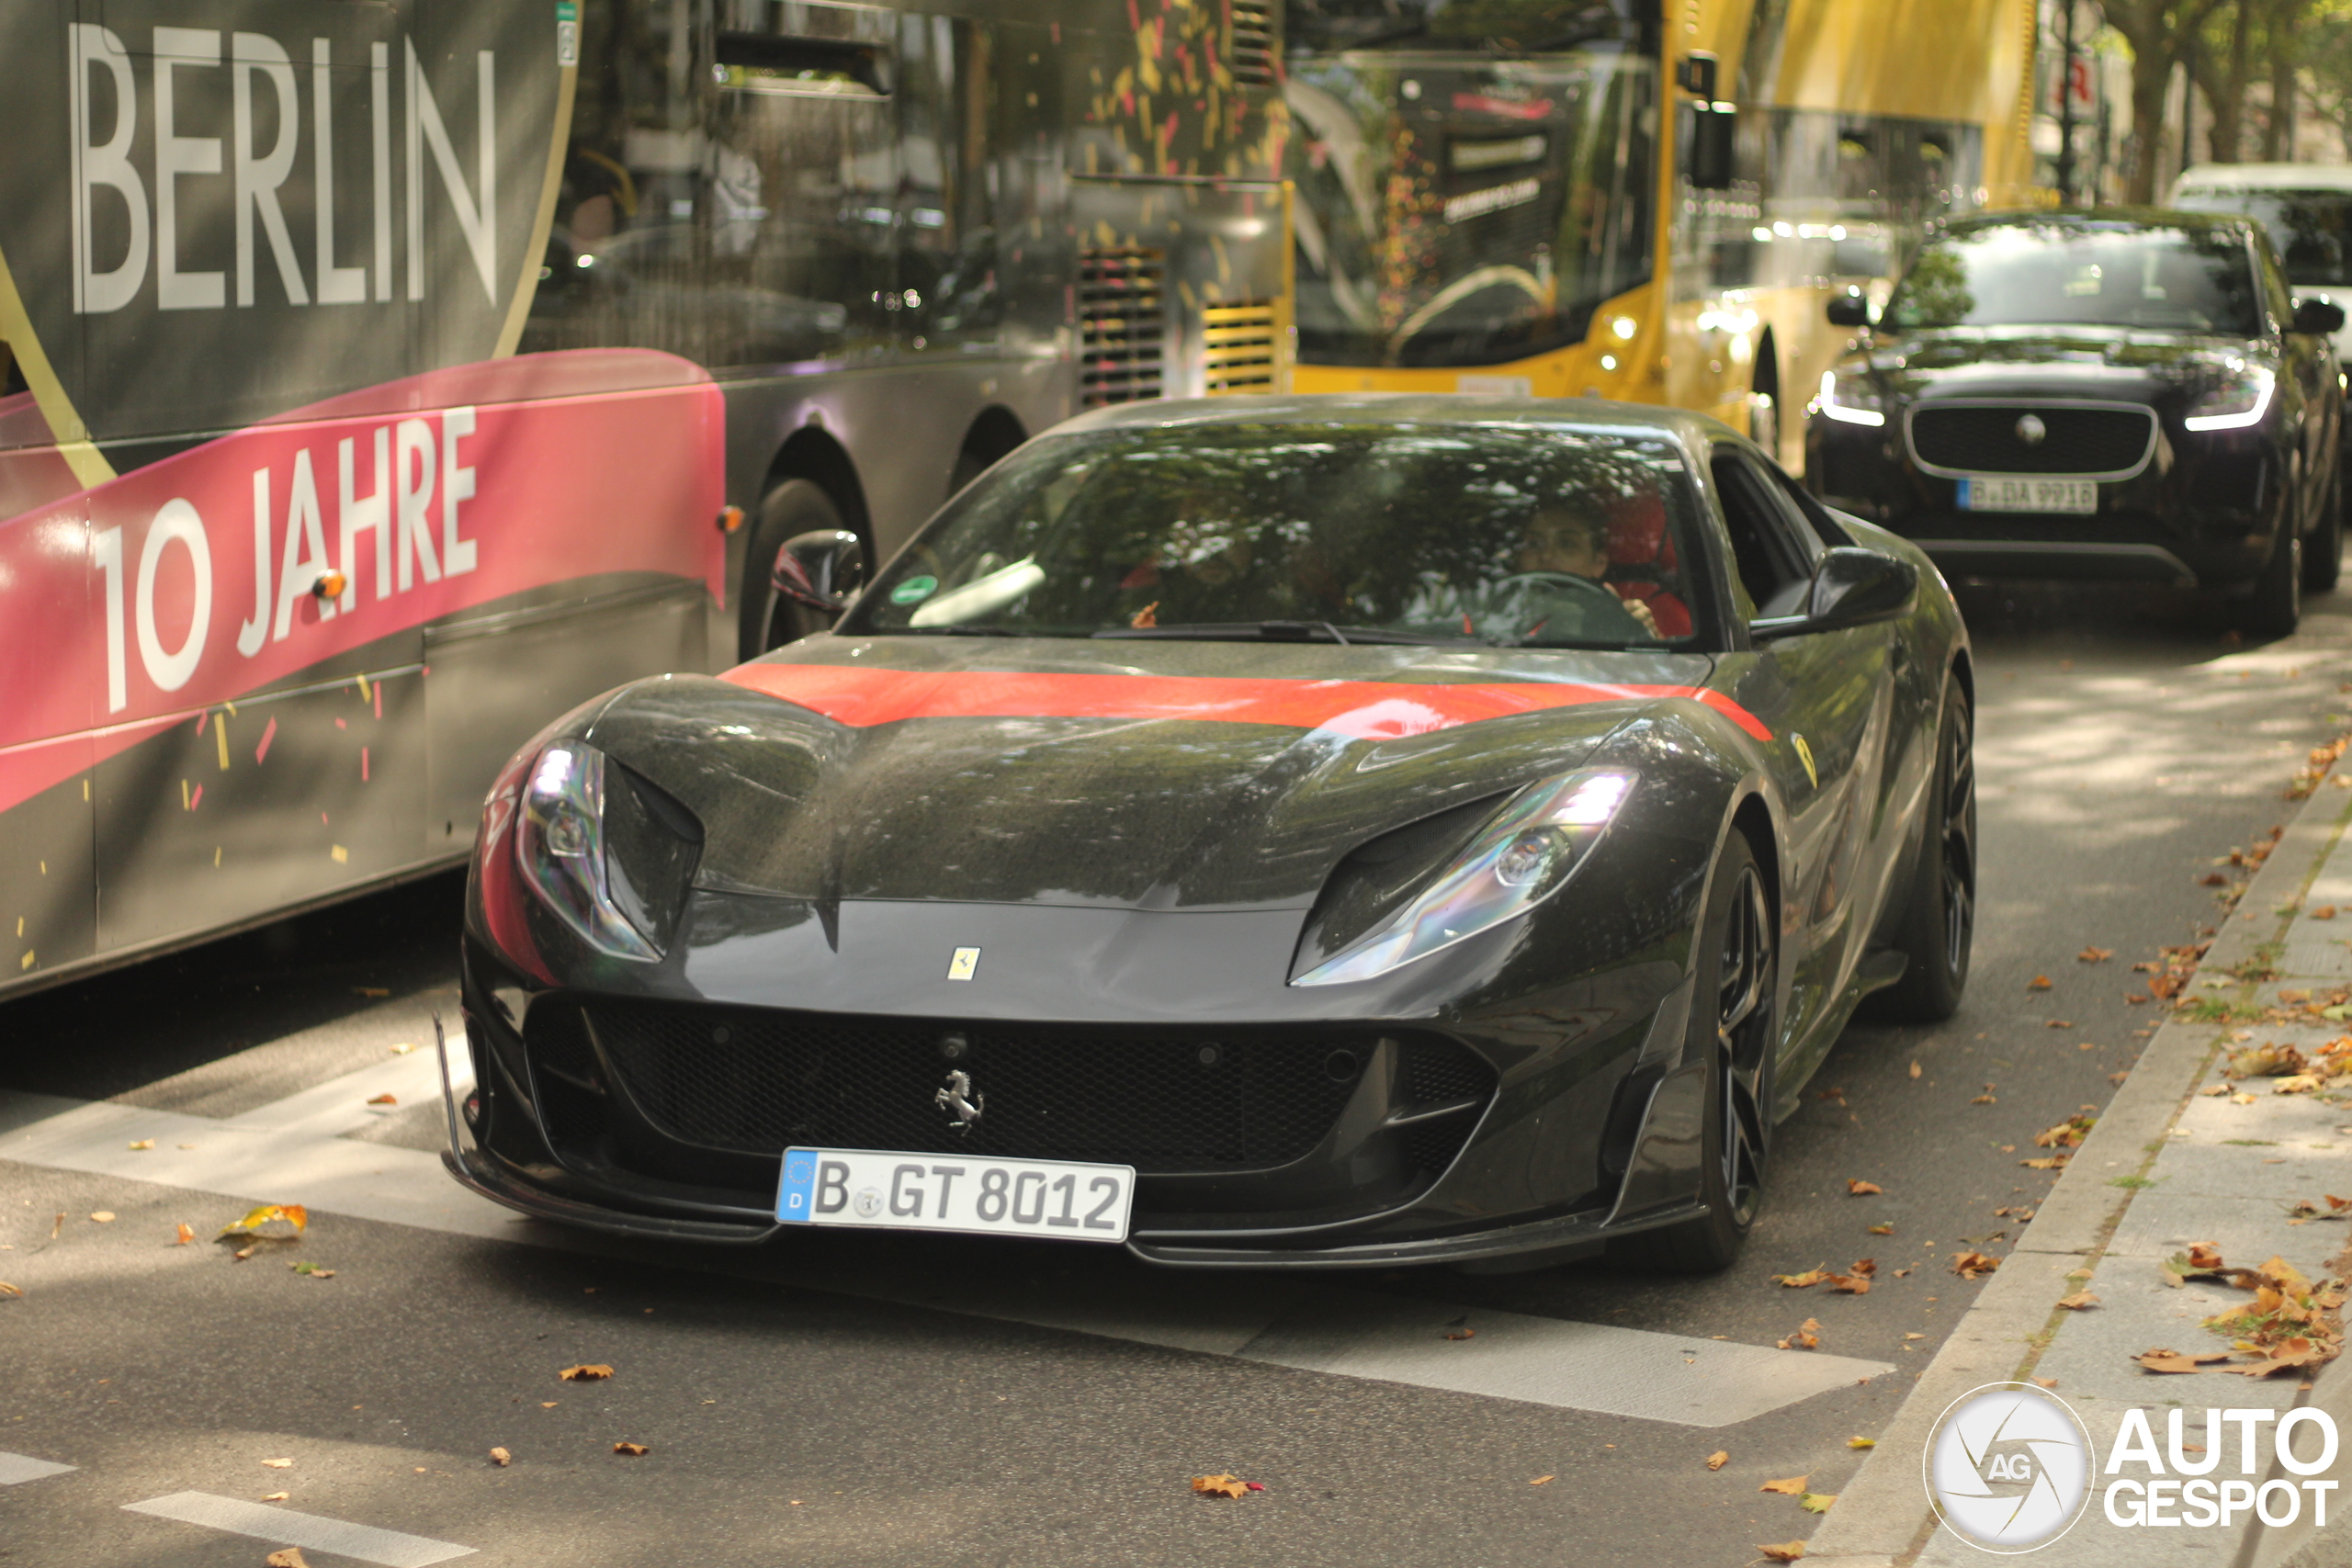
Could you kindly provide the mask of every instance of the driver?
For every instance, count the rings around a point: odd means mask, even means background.
[[[1515,561],[1523,573],[1552,573],[1586,578],[1618,591],[1604,581],[1610,563],[1608,549],[1610,526],[1607,517],[1554,502],[1540,503],[1531,519]],[[1650,606],[1644,600],[1618,594],[1624,609],[1652,638],[1659,636],[1658,625]]]

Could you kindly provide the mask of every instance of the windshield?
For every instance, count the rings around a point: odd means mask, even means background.
[[[1610,48],[1508,59],[1399,48],[1291,54],[1285,95],[1296,128],[1285,155],[1285,175],[1294,182],[1299,355],[1309,363],[1367,366],[1474,366],[1518,359],[1584,339],[1595,307],[1648,276],[1654,68],[1648,58]]]
[[[960,497],[903,551],[842,623],[842,633],[1000,633],[1028,636],[1269,637],[1608,648],[1681,642],[1692,633],[1691,591],[1685,580],[1693,505],[1679,447],[1662,434],[1492,423],[1329,423],[1126,429],[1037,441]]]
[[[2264,225],[2281,259],[2291,286],[2352,285],[2352,190],[2311,190],[2226,188],[2194,188],[2178,192],[2174,205],[2189,210],[2237,213],[2250,216]]]
[[[1898,285],[1884,314],[1887,324],[1897,331],[1967,326],[2019,325],[2098,325],[2251,337],[2260,333],[2258,300],[2248,246],[2242,235],[2226,231],[2019,223],[1972,228],[1928,241]]]

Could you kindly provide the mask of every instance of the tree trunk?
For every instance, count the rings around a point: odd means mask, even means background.
[[[2130,139],[2132,156],[2125,199],[2132,205],[2153,205],[2156,198],[2163,122],[2174,62],[2170,51],[2135,49],[2132,74],[2132,127]]]
[[[2267,46],[2270,88],[2270,106],[2265,127],[2263,156],[2271,163],[2294,161],[2294,131],[2297,105],[2297,69],[2298,44],[2294,33],[2309,0],[2280,0],[2269,17]]]
[[[2205,89],[2212,115],[2208,139],[2210,161],[2229,164],[2241,160],[2245,98],[2251,66],[2252,24],[2249,13],[2251,0],[2239,0],[2233,12],[2229,56],[2225,73],[2217,69],[2211,51],[2199,48],[2194,54],[2197,83]]]

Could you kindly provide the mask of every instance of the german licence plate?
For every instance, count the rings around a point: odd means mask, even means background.
[[[1020,1235],[1038,1238],[1122,1243],[1127,1235],[1136,1177],[1133,1168],[1111,1165],[875,1151],[793,1147],[784,1156],[775,1213],[783,1223]]]
[[[1958,508],[1975,512],[2093,513],[2098,510],[2097,482],[2091,480],[2011,477],[1975,477],[1958,481]]]

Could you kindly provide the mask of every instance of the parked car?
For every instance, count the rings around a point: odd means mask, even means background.
[[[2282,637],[2296,627],[2302,592],[2333,587],[2342,544],[2338,456],[2342,402],[2329,335],[2344,326],[2345,310],[2321,299],[2294,299],[2268,234],[2244,216],[2107,210],[1980,215],[1931,228],[1874,324],[1823,378],[1809,411],[1806,476],[1816,495],[1913,540],[1953,576],[2143,580],[2226,591],[2247,631]],[[1833,299],[1832,321],[1869,327],[1863,299]]]
[[[1913,1019],[1949,1016],[1968,976],[1976,869],[1968,640],[1946,588],[1912,545],[1819,506],[1742,436],[1703,416],[1597,401],[1370,395],[1210,400],[1100,410],[1029,444],[961,491],[859,595],[838,625],[712,679],[680,675],[628,685],[566,716],[515,757],[490,799],[467,896],[463,1006],[478,1088],[451,1114],[450,1168],[462,1183],[525,1213],[626,1232],[748,1242],[826,1224],[1121,1243],[1150,1260],[1210,1268],[1430,1263],[1625,1241],[1671,1268],[1727,1265],[1758,1211],[1773,1129],[1865,996]],[[857,573],[855,536],[821,531],[788,545],[778,590],[832,611]]]

